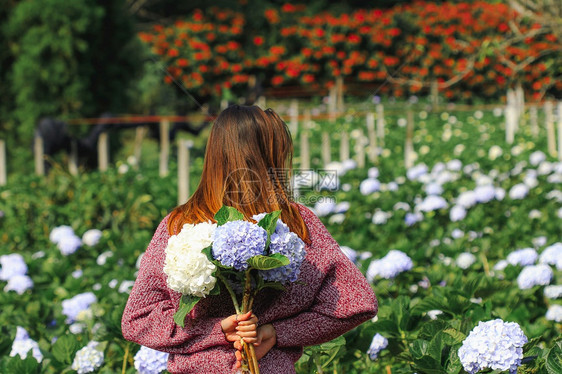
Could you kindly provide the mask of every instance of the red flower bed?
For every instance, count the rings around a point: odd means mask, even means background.
[[[337,14],[323,13],[309,16],[304,5],[285,4],[281,9],[267,9],[263,14],[269,25],[257,35],[244,35],[245,21],[243,15],[226,10],[212,9],[208,13],[196,12],[186,19],[167,27],[156,25],[150,33],[140,33],[141,40],[149,44],[166,64],[170,74],[166,81],[180,80],[187,89],[194,89],[200,94],[220,95],[222,88],[245,87],[251,74],[267,77],[266,84],[273,86],[304,84],[308,87],[333,85],[335,77],[342,76],[347,81],[376,83],[391,82],[381,87],[381,92],[398,96],[417,94],[427,92],[432,82],[439,82],[439,88],[448,99],[468,98],[473,95],[496,98],[504,94],[508,87],[520,82],[538,100],[548,89],[562,91],[562,82],[553,80],[553,72],[550,68],[561,53],[560,41],[541,27],[521,17],[506,5],[477,1],[470,3],[435,3],[419,1],[406,5],[399,5],[387,10],[373,9],[361,9],[349,14]]]

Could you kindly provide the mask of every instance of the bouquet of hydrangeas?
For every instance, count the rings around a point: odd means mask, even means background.
[[[237,314],[244,314],[251,310],[254,298],[259,290],[269,287],[283,290],[283,285],[297,280],[305,253],[303,241],[284,224],[279,218],[281,211],[260,214],[252,217],[257,223],[245,221],[243,214],[233,207],[223,206],[214,216],[217,223],[205,222],[197,224],[185,224],[179,234],[170,237],[166,249],[164,272],[167,276],[167,283],[170,288],[182,294],[178,310],[174,316],[175,322],[183,328],[186,316],[200,300],[208,295],[216,295],[220,293],[220,283],[231,297]],[[244,348],[244,359],[242,369],[253,373],[260,373],[253,347],[241,341]],[[242,289],[242,301],[238,300],[235,289]]]

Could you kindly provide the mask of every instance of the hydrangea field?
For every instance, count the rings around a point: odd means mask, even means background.
[[[296,199],[316,211],[349,258],[360,268],[372,284],[379,300],[379,316],[334,341],[307,349],[297,365],[297,373],[502,373],[562,373],[562,163],[548,155],[544,130],[533,138],[528,124],[522,124],[513,143],[506,145],[502,109],[446,112],[416,111],[413,141],[416,159],[412,168],[404,168],[405,117],[400,114],[388,115],[384,141],[379,140],[378,162],[359,169],[355,160],[320,165],[320,130],[331,129],[333,146],[338,145],[340,131],[348,130],[353,145],[365,123],[364,117],[350,114],[334,123],[313,122],[310,137],[315,185],[301,186]],[[123,340],[120,329],[121,315],[142,255],[159,221],[175,206],[177,181],[174,173],[162,179],[149,161],[137,170],[120,161],[122,167],[72,176],[59,165],[47,177],[11,174],[8,185],[0,188],[0,305],[0,373],[165,373],[166,355]],[[192,170],[192,192],[202,165],[202,149],[196,149]],[[334,146],[331,158],[336,159],[340,153]],[[297,140],[295,164],[299,164]]]

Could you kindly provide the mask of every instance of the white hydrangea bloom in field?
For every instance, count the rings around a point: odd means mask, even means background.
[[[90,229],[83,234],[82,238],[82,242],[87,245],[90,246],[95,246],[99,241],[102,235],[101,231],[97,229]]]
[[[528,340],[518,324],[513,322],[505,322],[499,319],[484,322],[480,322],[469,334],[458,351],[458,355],[464,368],[468,373],[473,374],[486,368],[503,371],[508,370],[513,374],[517,371],[523,357],[523,346]]]
[[[562,297],[562,285],[553,285],[545,287],[544,292],[545,297],[552,299],[556,299]]]
[[[362,181],[359,188],[362,195],[369,195],[375,192],[380,190],[381,185],[379,181],[377,179],[369,178]]]
[[[33,281],[29,276],[25,275],[16,275],[11,277],[8,281],[7,285],[4,287],[4,291],[14,291],[20,295],[21,295],[27,290],[33,288]]]
[[[562,322],[562,305],[560,305],[554,304],[556,305],[551,305],[547,311],[545,318],[548,320],[559,322]]]
[[[0,280],[7,281],[14,276],[23,275],[27,273],[28,268],[26,264],[22,255],[18,253],[9,254],[0,256],[0,267],[1,265],[0,274]]]
[[[467,252],[463,252],[457,257],[456,262],[457,266],[461,268],[462,269],[466,269],[470,267],[476,260],[476,257],[471,253]]]
[[[529,191],[529,187],[527,185],[523,184],[520,183],[515,185],[510,189],[509,193],[509,197],[513,200],[518,200],[522,199],[526,197]]]
[[[549,265],[542,264],[538,264],[540,265],[528,266],[523,268],[517,279],[517,282],[520,289],[529,289],[535,286],[540,285],[548,285],[551,281],[553,276],[553,272]]]
[[[531,248],[523,248],[525,249],[520,249],[510,253],[507,257],[507,262],[512,265],[516,265],[525,266],[532,265],[537,261],[538,255],[535,249]]]
[[[185,224],[179,234],[170,236],[165,252],[166,256],[164,266],[164,272],[167,276],[167,284],[171,289],[180,293],[201,297],[205,297],[215,287],[216,279],[212,274],[216,268],[214,264],[209,260],[202,250],[212,244],[214,235],[217,225],[210,222],[204,222],[196,225],[190,224]]]
[[[400,273],[409,270],[413,267],[413,262],[406,254],[398,250],[390,250],[386,256],[381,259],[372,261],[369,265],[366,276],[370,283],[378,275],[385,279],[395,278]]]
[[[18,355],[23,359],[27,357],[28,352],[31,350],[32,351],[32,355],[38,362],[42,362],[43,356],[39,348],[38,343],[31,339],[27,331],[22,326],[17,326],[16,336],[14,340],[10,354],[11,357]]]
[[[104,360],[104,353],[100,350],[98,348],[99,343],[95,341],[91,341],[84,347],[77,352],[71,367],[72,369],[77,371],[80,374],[84,374],[88,373],[93,372],[103,364]]]
[[[367,352],[371,360],[375,360],[378,358],[378,354],[384,349],[388,346],[388,340],[383,336],[378,333],[376,333],[372,340],[372,341],[369,348]]]
[[[539,258],[539,264],[547,264],[556,266],[557,269],[560,270],[562,269],[562,242],[558,242],[551,245],[544,249]]]

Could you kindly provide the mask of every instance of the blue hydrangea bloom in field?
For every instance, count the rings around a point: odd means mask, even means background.
[[[369,265],[366,276],[371,283],[377,275],[385,279],[390,279],[396,277],[400,273],[411,269],[413,266],[412,260],[404,253],[398,250],[391,250],[386,256],[378,260],[372,261]]]
[[[290,264],[278,268],[259,272],[265,281],[275,281],[283,283],[295,282],[300,274],[300,267],[306,254],[304,242],[294,233],[290,231],[289,227],[278,218],[275,230],[272,234],[269,249],[270,254],[278,253],[288,257]],[[251,217],[257,221],[259,221],[265,216],[265,212]]]
[[[446,201],[443,197],[434,195],[429,195],[431,196],[427,196],[417,207],[417,210],[421,211],[426,212],[442,209],[447,207],[448,205]]]
[[[71,367],[72,369],[77,371],[80,374],[84,374],[88,373],[93,372],[103,364],[104,360],[104,356],[103,351],[97,349],[99,344],[99,343],[95,341],[91,341],[84,347],[77,352]]]
[[[134,366],[139,374],[159,374],[164,371],[167,367],[167,362],[169,354],[165,352],[158,351],[144,346],[141,346],[140,350],[136,354],[134,357]]]
[[[360,188],[359,188],[362,195],[369,195],[375,192],[380,190],[380,183],[377,179],[371,178],[370,178],[363,180],[360,184]]]
[[[558,270],[562,270],[562,243],[558,242],[551,245],[544,249],[539,258],[539,263],[544,264],[555,265]]]
[[[540,264],[539,265],[529,266],[526,267],[522,270],[517,279],[517,282],[520,289],[529,289],[535,286],[540,285],[546,285],[550,284],[553,276],[553,272],[549,265]]]
[[[7,285],[4,287],[4,291],[14,291],[20,295],[21,295],[27,290],[33,288],[33,282],[29,276],[25,275],[16,275],[11,277],[8,281]]]
[[[55,227],[51,232],[49,237],[50,241],[54,243],[54,244],[58,244],[62,238],[70,236],[75,236],[74,231],[70,226],[64,225],[60,225],[62,226]]]
[[[0,280],[7,281],[12,277],[18,275],[25,275],[28,269],[26,264],[22,256],[18,253],[14,253],[12,254],[4,255],[0,256],[0,267],[1,265],[0,274]]]
[[[88,309],[93,302],[94,304],[97,300],[96,296],[91,292],[87,292],[85,293],[79,294],[70,299],[64,300],[62,302],[62,306],[63,308],[62,313],[67,317],[66,322],[70,324],[76,321],[79,313]]]
[[[483,369],[487,368],[504,371],[509,370],[512,374],[516,373],[518,367],[521,363],[523,356],[523,346],[528,340],[518,324],[513,322],[505,322],[499,319],[484,322],[480,322],[469,334],[458,351],[458,355],[464,368],[468,373],[473,374]]]
[[[23,359],[27,357],[28,352],[31,350],[32,351],[32,355],[38,362],[42,362],[43,356],[39,348],[38,343],[31,339],[27,331],[22,326],[17,326],[16,336],[14,340],[10,354],[11,357],[18,355]]]
[[[55,243],[63,255],[67,256],[75,252],[82,244],[82,242],[80,238],[76,236],[73,230],[70,226],[63,225],[57,227],[52,230],[49,237],[51,242]]]
[[[383,336],[378,333],[377,332],[373,338],[369,348],[367,352],[371,360],[375,360],[378,358],[378,354],[384,349],[388,346],[388,340]]]
[[[217,227],[215,232],[212,247],[212,254],[215,259],[219,261],[225,266],[232,267],[236,270],[241,271],[248,269],[247,261],[252,257],[263,254],[267,238],[267,232],[256,224],[245,221],[231,221]]]
[[[552,285],[554,286],[549,286],[545,287],[544,292],[544,296],[551,299],[556,299],[562,297],[562,285]]]
[[[532,248],[523,248],[525,249],[520,249],[510,253],[507,257],[507,262],[512,265],[516,265],[525,266],[531,265],[535,263],[538,257],[537,252]]]

